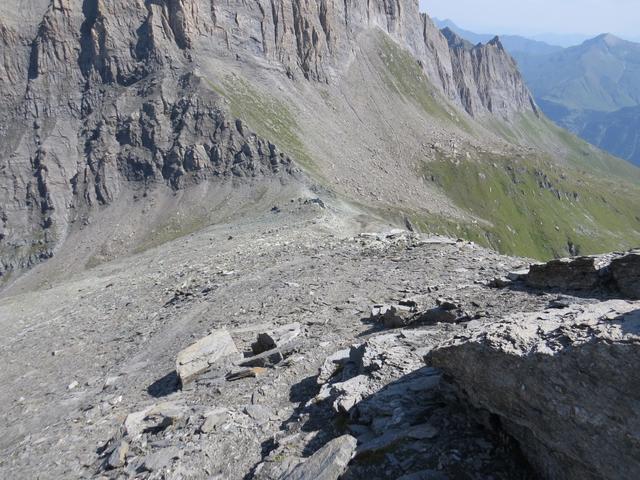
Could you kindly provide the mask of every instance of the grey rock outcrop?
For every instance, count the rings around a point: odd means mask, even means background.
[[[532,265],[526,279],[527,285],[536,288],[554,288],[578,290],[590,290],[599,286],[602,282],[604,275],[603,268],[608,265],[610,258],[601,258],[593,256],[589,257],[581,257],[577,258],[553,260],[545,264],[536,264]]]
[[[604,288],[625,298],[640,299],[640,255],[637,250],[623,254],[610,254],[553,260],[544,264],[533,264],[527,273],[519,273],[515,281],[524,280],[528,286],[540,289],[554,289],[584,291],[591,291]]]
[[[459,55],[426,15],[421,15],[416,0],[335,1],[261,0],[254,2],[212,2],[208,0],[113,1],[87,0],[37,0],[25,3],[11,0],[0,5],[0,161],[0,274],[28,267],[52,256],[58,246],[94,212],[119,200],[131,187],[145,194],[158,184],[176,190],[200,183],[261,177],[287,177],[293,172],[292,159],[283,153],[285,145],[268,135],[256,135],[223,100],[199,66],[213,59],[223,65],[238,60],[279,78],[321,85],[338,81],[358,48],[358,38],[363,32],[382,31],[411,53],[437,91],[475,117],[490,114],[505,115],[535,109],[511,58],[497,44],[475,47],[473,55]]]
[[[638,392],[640,355],[640,303],[615,300],[591,305],[579,305],[556,311],[517,314],[497,323],[487,323],[453,339],[429,353],[427,359],[431,365],[441,368],[458,387],[461,395],[476,407],[490,412],[507,432],[518,441],[525,455],[544,479],[636,479],[640,473],[640,458],[637,454],[640,440],[640,396]]]
[[[612,260],[610,267],[611,274],[616,285],[619,291],[626,296],[633,299],[640,299],[640,251],[634,251],[622,257]]]
[[[485,44],[473,45],[460,37],[447,27],[442,31],[448,42],[452,54],[453,77],[460,99],[465,109],[473,115],[478,115],[485,111],[501,115],[509,115],[513,110],[515,104],[520,109],[529,109],[538,115],[538,110],[529,92],[522,79],[515,62],[506,52],[498,37]]]

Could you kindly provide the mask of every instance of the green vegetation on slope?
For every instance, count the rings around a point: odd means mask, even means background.
[[[214,91],[228,100],[231,114],[235,117],[247,123],[250,129],[263,138],[270,141],[311,173],[318,174],[311,156],[299,136],[298,125],[293,115],[285,103],[266,93],[259,91],[243,78],[237,75],[230,75],[225,77],[220,85],[215,85],[210,82],[210,86]]]
[[[640,244],[640,192],[626,184],[592,176],[569,169],[561,171],[549,161],[534,157],[519,157],[513,158],[492,156],[462,161],[443,158],[424,164],[424,174],[436,183],[460,207],[477,217],[480,222],[459,225],[439,219],[416,219],[426,228],[432,228],[435,220],[437,231],[466,237],[505,253],[521,255],[542,259],[565,256],[571,253],[588,254],[629,248]],[[483,220],[491,225],[485,226]]]
[[[545,259],[577,253],[585,254],[632,247],[640,243],[640,171],[627,163],[601,152],[547,120],[531,113],[519,115],[510,125],[496,118],[489,127],[513,145],[534,144],[538,152],[559,152],[553,160],[544,153],[534,153],[514,158],[503,155],[479,155],[463,160],[442,157],[423,165],[423,174],[434,182],[459,207],[478,220],[465,223],[431,214],[418,214],[411,217],[416,224],[429,231],[468,238],[506,253]],[[438,97],[413,57],[385,35],[380,35],[381,55],[386,70],[381,73],[390,91],[417,105],[431,117],[454,124],[455,116],[446,107],[446,101]],[[457,121],[457,125],[468,131],[472,131],[467,121]]]
[[[522,113],[512,119],[511,123],[506,123],[497,119],[486,122],[486,126],[509,142],[516,144],[522,143],[535,145],[540,151],[556,152],[555,156],[558,164],[569,165],[589,173],[599,172],[612,179],[616,178],[640,185],[640,169],[621,159],[610,155],[598,149],[566,130],[557,126],[543,115],[538,117],[531,113]]]
[[[457,115],[455,110],[446,108],[447,103],[437,92],[431,84],[416,60],[409,52],[403,49],[388,36],[380,32],[378,39],[381,59],[384,64],[385,69],[381,71],[383,81],[390,92],[394,93],[415,104],[431,117],[454,125],[467,131],[471,130],[469,125],[464,119]]]
[[[524,76],[537,99],[545,100],[570,109],[606,111],[613,111],[638,104],[640,100],[640,44],[625,41],[610,35],[601,35],[582,44],[547,55],[529,55],[518,52],[514,54]]]
[[[466,222],[427,213],[429,206],[411,216],[414,223],[426,230],[470,239],[504,252],[544,259],[576,253],[587,254],[640,245],[640,170],[595,149],[543,118],[524,114],[510,123],[494,120],[488,127],[514,145],[531,144],[537,147],[526,156],[517,156],[478,154],[462,160],[442,156],[421,166],[422,172],[462,210],[468,212],[470,220]],[[227,99],[232,116],[243,120],[260,136],[273,142],[311,173],[319,173],[305,146],[295,118],[285,103],[260,90],[241,77],[233,74],[211,88]],[[443,126],[462,128],[470,132],[481,131],[474,121],[461,114],[436,92],[414,58],[384,34],[380,34],[377,42],[381,80],[393,99],[414,106],[427,117],[437,120]],[[538,152],[558,152],[556,159]],[[372,211],[379,207],[372,204]]]

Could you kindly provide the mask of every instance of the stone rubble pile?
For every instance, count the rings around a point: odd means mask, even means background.
[[[635,301],[640,253],[553,261],[509,274],[508,283],[521,289],[581,291],[582,299],[568,295],[550,296],[546,310],[497,316],[468,312],[470,307],[479,308],[481,304],[456,297],[407,298],[374,305],[367,321],[374,328],[362,340],[321,358],[317,375],[307,388],[312,392],[283,424],[251,474],[256,480],[352,480],[365,478],[454,479],[463,471],[466,478],[527,479],[637,479],[640,473],[640,389],[640,301]],[[255,391],[250,404],[236,410],[209,405],[187,405],[177,397],[128,414],[117,434],[101,449],[103,472],[122,471],[132,476],[162,471],[183,456],[175,441],[191,442],[193,435],[210,435],[251,423],[257,429],[283,417],[274,408],[255,400]],[[184,389],[220,388],[266,374],[276,368],[286,369],[304,360],[307,331],[298,321],[284,325],[261,325],[241,331],[218,329],[178,353],[175,372]],[[409,235],[362,239],[368,242],[405,242]],[[603,291],[628,299],[597,300]],[[240,332],[255,334],[251,343],[239,339]],[[302,429],[305,424],[317,426],[309,431]]]

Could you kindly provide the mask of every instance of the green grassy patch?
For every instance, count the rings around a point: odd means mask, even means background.
[[[423,169],[427,178],[431,178],[461,208],[477,218],[477,222],[460,223],[436,217],[412,219],[423,229],[470,239],[504,253],[544,259],[569,255],[572,245],[579,254],[587,254],[624,249],[640,245],[640,193],[626,184],[583,174],[572,169],[561,170],[551,164],[550,160],[536,157],[496,157],[467,160],[440,159],[424,164]]]
[[[399,46],[386,34],[380,33],[378,40],[380,52],[380,57],[384,65],[385,69],[381,71],[383,81],[388,89],[421,108],[428,115],[454,125],[471,133],[471,126],[453,109],[449,110],[445,108],[446,100],[441,97],[431,83],[413,55]]]
[[[154,228],[146,237],[143,242],[136,247],[133,253],[140,253],[150,249],[202,230],[214,223],[207,213],[200,214],[202,215],[194,214],[190,216],[182,215],[172,215],[168,220],[158,227]]]
[[[617,158],[590,145],[585,141],[568,131],[559,127],[543,116],[537,117],[531,112],[518,114],[508,123],[498,120],[493,120],[486,123],[489,128],[509,142],[516,144],[527,142],[537,146],[539,150],[544,151],[555,152],[557,163],[567,163],[587,175],[599,172],[610,178],[617,178],[640,185],[640,169],[621,159]]]
[[[240,119],[247,124],[249,128],[259,136],[273,143],[283,152],[292,158],[303,168],[311,173],[319,175],[319,171],[312,158],[299,136],[300,131],[297,121],[286,104],[282,101],[267,93],[259,91],[246,80],[238,75],[227,75],[220,84],[209,83],[210,87],[229,102],[230,111],[233,117]]]

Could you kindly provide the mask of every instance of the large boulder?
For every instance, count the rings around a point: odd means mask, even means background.
[[[603,479],[636,480],[640,477],[640,302],[614,300],[590,305],[573,306],[562,310],[516,315],[496,323],[486,323],[446,342],[427,355],[427,363],[442,369],[457,387],[460,395],[477,408],[490,412],[492,416],[520,445],[523,452],[542,478],[569,480]]]
[[[636,250],[622,257],[614,259],[611,263],[610,270],[617,287],[620,292],[627,297],[634,299],[640,299],[640,250]]]
[[[605,256],[591,256],[589,257],[583,257],[553,260],[544,264],[536,264],[532,265],[529,272],[526,276],[526,282],[528,286],[541,289],[550,288],[554,288],[572,290],[590,290],[600,286],[606,273],[605,267],[609,264],[610,259]]]

